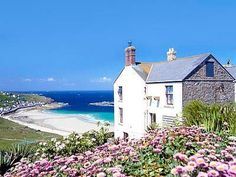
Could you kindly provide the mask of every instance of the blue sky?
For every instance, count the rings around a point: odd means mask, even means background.
[[[165,59],[168,48],[173,47],[177,50],[177,56],[180,57],[210,52],[224,64],[229,57],[236,65],[236,25],[235,21],[236,15],[236,1],[232,0],[165,0],[121,0],[117,1],[105,0],[72,0],[68,1],[56,0],[43,0],[37,1],[27,0],[9,0],[0,2],[0,90],[91,90],[112,89],[112,83],[124,65],[124,49],[130,39],[137,49],[137,61],[157,61]]]

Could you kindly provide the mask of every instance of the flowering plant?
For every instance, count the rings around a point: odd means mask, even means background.
[[[13,176],[17,177],[56,176],[95,176],[100,177],[111,176],[115,177],[132,176],[168,176],[203,177],[207,176],[212,177],[217,176],[221,177],[228,176],[236,176],[236,143],[234,139],[230,139],[226,136],[222,137],[215,134],[206,132],[204,129],[196,127],[176,127],[174,128],[152,130],[139,140],[129,140],[128,142],[121,140],[104,144],[81,153],[65,156],[59,155],[52,157],[52,159],[46,157],[40,160],[33,162],[22,160],[15,168],[15,169],[5,175],[7,177]]]

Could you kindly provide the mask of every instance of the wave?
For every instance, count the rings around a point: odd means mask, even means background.
[[[114,107],[114,102],[107,101],[103,101],[101,102],[97,102],[89,103],[89,105],[96,106],[110,107]]]

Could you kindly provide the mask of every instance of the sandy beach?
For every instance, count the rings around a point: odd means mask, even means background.
[[[93,120],[91,120],[88,116],[84,115],[76,114],[59,114],[51,112],[48,110],[58,107],[62,105],[55,103],[51,104],[50,104],[42,106],[43,107],[28,108],[16,111],[16,112],[8,115],[2,116],[4,118],[28,127],[38,130],[57,134],[64,136],[66,136],[71,133],[74,132],[81,134],[87,131],[92,130],[98,130],[99,128],[97,124],[97,121]],[[113,131],[113,126],[111,125],[109,130]]]

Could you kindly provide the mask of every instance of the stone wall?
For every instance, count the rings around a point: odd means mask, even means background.
[[[215,63],[214,64],[214,77],[206,77],[206,63],[204,63],[195,70],[192,74],[187,77],[183,83],[183,106],[188,102],[192,100],[199,100],[203,101],[207,103],[216,103],[233,102],[235,99],[235,92],[234,88],[235,89],[233,81],[234,80],[225,70],[221,65],[212,58],[210,61]]]
[[[218,81],[185,81],[183,84],[183,107],[188,101],[195,100],[199,100],[203,101],[207,103],[216,103],[214,102],[220,103],[229,102],[233,102],[235,98],[234,97],[234,83],[229,81],[228,82]]]

